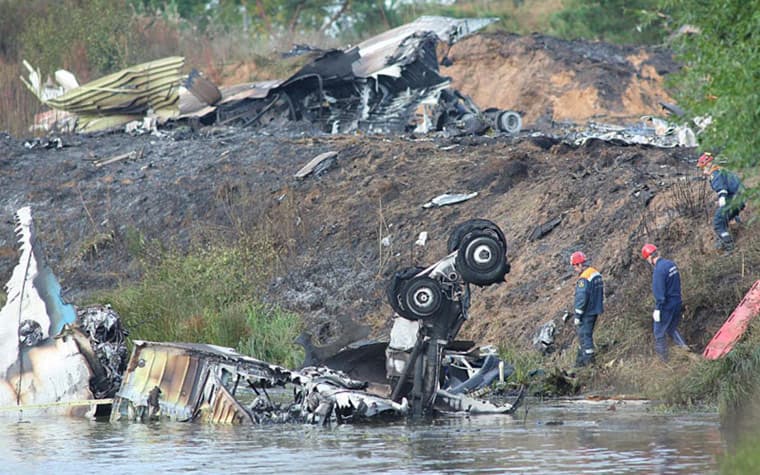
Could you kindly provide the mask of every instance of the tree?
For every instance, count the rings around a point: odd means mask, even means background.
[[[745,0],[723,0],[719,2],[704,0],[663,0],[663,7],[669,11],[677,25],[691,25],[699,33],[678,35],[673,44],[677,55],[685,67],[672,81],[678,99],[692,114],[712,117],[712,123],[699,138],[702,149],[716,151],[728,160],[729,166],[742,169],[749,174],[757,174],[760,121],[760,9],[751,7]],[[756,187],[752,191],[753,200],[760,197],[760,191]]]
[[[563,9],[552,17],[551,22],[552,33],[565,39],[585,39],[627,44],[656,44],[661,42],[665,37],[667,33],[660,25],[662,17],[658,15],[656,9],[659,0],[569,0]]]

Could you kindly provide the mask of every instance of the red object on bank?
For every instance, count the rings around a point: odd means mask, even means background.
[[[751,319],[760,313],[760,280],[758,280],[749,290],[730,316],[708,344],[703,352],[703,356],[708,359],[714,360],[726,355],[745,332]]]

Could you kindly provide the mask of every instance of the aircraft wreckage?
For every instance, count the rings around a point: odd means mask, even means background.
[[[452,44],[493,22],[493,19],[460,19],[426,16],[344,49],[323,50],[306,46],[297,46],[282,56],[280,67],[289,69],[289,75],[282,79],[219,88],[197,71],[182,76],[183,57],[172,57],[135,66],[80,86],[70,72],[61,69],[54,74],[59,86],[41,84],[41,74],[25,62],[30,78],[23,83],[45,104],[54,109],[54,128],[85,132],[123,126],[148,114],[159,120],[185,121],[203,124],[233,124],[245,126],[273,126],[286,128],[293,121],[307,121],[326,133],[347,133],[359,130],[372,133],[426,132],[436,130],[454,133],[480,133],[491,130],[514,134],[520,131],[522,123],[519,113],[494,109],[480,110],[470,99],[449,87],[451,79],[440,75],[436,47],[439,43]],[[39,125],[50,130],[51,124]]]
[[[0,313],[0,413],[46,413],[80,416],[110,416],[111,420],[145,421],[159,419],[241,424],[284,423],[328,424],[435,414],[442,412],[478,414],[513,414],[523,398],[522,389],[509,404],[499,405],[476,398],[476,394],[513,371],[488,348],[473,350],[473,344],[454,340],[468,315],[470,284],[484,286],[502,282],[509,269],[506,240],[498,226],[488,220],[470,220],[457,227],[448,241],[448,256],[426,268],[412,267],[396,272],[387,288],[388,300],[396,315],[389,343],[377,342],[348,348],[316,364],[293,370],[236,353],[230,348],[204,344],[134,341],[131,357],[127,360],[126,332],[113,308],[100,306],[78,309],[62,300],[60,286],[46,262],[34,232],[31,209],[25,206],[15,213],[21,258],[6,286],[7,300]],[[317,360],[307,351],[309,364]]]

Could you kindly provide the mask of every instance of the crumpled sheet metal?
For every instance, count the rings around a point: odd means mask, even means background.
[[[67,331],[68,325],[75,322],[76,312],[73,306],[64,302],[61,297],[61,287],[45,261],[43,252],[39,248],[34,231],[31,209],[24,206],[15,213],[17,233],[21,251],[19,261],[6,285],[7,300],[0,312],[0,406],[40,405],[92,399],[89,383],[94,373],[74,336],[75,330]],[[93,409],[89,406],[67,407],[61,405],[43,409],[47,412],[72,415],[82,415]]]
[[[586,126],[566,125],[564,133],[552,134],[558,139],[575,146],[581,146],[594,139],[624,145],[631,145],[635,144],[656,146],[662,148],[687,147],[694,147],[698,145],[695,133],[686,125],[676,125],[668,123],[665,120],[644,116],[641,123],[628,126],[622,126],[590,122]]]
[[[185,75],[181,71],[184,65],[184,57],[169,57],[129,67],[69,90],[55,97],[46,96],[32,77],[38,73],[30,69],[30,80],[23,83],[45,104],[55,109],[77,114],[76,131],[89,132],[117,127],[139,118],[150,110],[162,120],[178,116],[179,87]]]
[[[94,399],[89,387],[89,381],[94,375],[74,338],[68,336],[63,338],[47,339],[35,346],[23,348],[21,352],[21,358],[6,370],[4,377],[0,382],[0,406],[44,405],[50,403],[73,402]],[[41,409],[43,413],[73,416],[91,416],[94,406],[52,406]],[[40,410],[34,410],[37,415]]]
[[[236,92],[222,90],[222,100],[215,106],[207,106],[183,96],[180,117],[215,121],[222,124],[233,121],[246,125],[257,123],[286,127],[287,121],[305,120],[330,133],[349,133],[359,130],[375,133],[398,133],[413,129],[422,133],[430,130],[432,122],[429,116],[437,111],[418,113],[422,105],[434,109],[439,106],[441,93],[450,85],[450,79],[439,74],[436,44],[441,41],[451,44],[491,23],[495,19],[458,19],[442,17],[422,17],[415,21],[383,33],[344,50],[321,50],[305,47],[296,47],[282,63],[299,67],[284,80],[247,86]]]
[[[524,397],[524,388],[522,388],[512,403],[500,405],[495,404],[489,401],[478,399],[460,394],[454,394],[442,389],[437,390],[436,403],[436,408],[441,411],[446,412],[462,413],[481,414],[513,414],[518,408]]]
[[[232,349],[210,345],[137,341],[120,389],[117,394],[110,420],[131,420],[142,421],[160,418],[182,421],[196,421],[237,424],[299,422],[317,424],[357,421],[382,416],[398,417],[406,414],[407,406],[405,402],[399,403],[365,392],[366,383],[349,379],[345,374],[322,367],[294,371],[235,353]],[[249,406],[245,404],[237,393],[252,387],[257,396]],[[290,401],[276,402],[270,398],[266,389],[292,395]]]
[[[17,231],[21,250],[19,262],[6,286],[8,300],[0,312],[0,406],[7,408],[17,407],[25,412],[79,416],[92,416],[98,408],[93,398],[108,398],[115,390],[112,385],[119,380],[112,375],[124,364],[118,354],[126,348],[118,329],[118,321],[104,329],[102,324],[95,320],[82,331],[76,324],[86,320],[77,320],[77,309],[61,299],[61,288],[52,271],[47,265],[34,232],[31,208],[23,207],[16,212]],[[99,335],[103,343],[120,337],[121,351],[117,345],[109,348],[113,351],[108,355],[115,369],[109,373],[101,362],[98,338],[90,338],[89,332]],[[98,314],[97,310],[86,309],[83,314]],[[115,313],[110,318],[119,318]]]
[[[128,332],[122,325],[120,317],[109,305],[103,306],[95,305],[77,310],[77,324],[82,333],[89,339],[89,347],[92,351],[92,357],[97,359],[97,363],[90,364],[102,371],[101,382],[96,386],[90,385],[96,398],[109,398],[114,395],[120,386],[128,358],[126,340]]]
[[[360,59],[351,66],[356,76],[365,78],[378,75],[400,76],[400,70],[392,66],[395,61],[388,61],[392,56],[399,57],[398,50],[402,43],[422,32],[432,32],[440,41],[452,44],[498,20],[494,18],[472,19],[459,19],[436,16],[423,16],[414,21],[392,29],[359,43],[357,47]]]
[[[358,421],[384,416],[396,417],[406,415],[409,408],[408,403],[404,398],[399,404],[388,398],[364,392],[367,383],[349,378],[343,373],[326,367],[308,367],[298,371],[302,376],[305,402],[301,409],[305,422],[323,424],[328,423],[333,415],[341,422]]]
[[[7,369],[18,359],[19,339],[19,325],[26,320],[33,320],[39,324],[43,338],[58,335],[66,324],[74,323],[76,319],[76,312],[73,306],[64,302],[61,296],[61,287],[51,270],[45,262],[44,254],[36,244],[31,208],[27,206],[19,209],[15,215],[17,236],[21,253],[18,264],[14,268],[12,275],[5,287],[7,298],[6,303],[0,311],[0,378],[5,377]]]
[[[247,419],[241,415],[233,416],[224,415],[229,411],[229,403],[220,405],[227,407],[227,411],[220,411],[218,398],[226,398],[218,390],[220,386],[213,382],[225,375],[242,375],[265,387],[270,387],[287,382],[290,376],[286,369],[237,354],[230,349],[212,345],[171,343],[157,343],[136,341],[111,415],[112,421],[124,417],[130,420],[144,418],[152,410],[148,399],[155,387],[160,389],[159,403],[161,415],[173,420],[188,421],[197,417],[203,408],[206,412],[205,418],[218,422],[231,418],[236,420]],[[208,406],[213,408],[209,417]]]
[[[428,202],[422,205],[423,208],[440,207],[448,205],[457,204],[466,201],[475,197],[478,195],[478,192],[474,192],[470,193],[445,193],[441,195],[437,196]]]

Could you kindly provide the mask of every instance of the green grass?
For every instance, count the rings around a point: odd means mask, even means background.
[[[290,368],[298,367],[303,361],[304,355],[301,347],[293,344],[294,340],[302,330],[300,319],[293,314],[276,307],[259,304],[249,304],[245,311],[247,325],[250,330],[248,337],[240,342],[238,349],[244,353],[269,362],[275,362]]]
[[[511,364],[514,368],[514,372],[508,379],[518,384],[528,384],[532,381],[531,371],[538,369],[543,369],[544,363],[540,354],[536,351],[526,351],[514,346],[505,345],[499,347],[499,356],[502,360]]]
[[[760,335],[760,322],[754,321],[750,327],[744,340],[739,343],[724,357],[717,360],[705,360],[694,366],[683,378],[676,380],[666,394],[666,400],[672,404],[682,405],[703,404],[717,404],[723,417],[742,407],[760,388]]]
[[[125,284],[114,290],[93,297],[98,301],[110,304],[119,314],[132,339],[169,342],[207,343],[236,348],[240,352],[269,362],[292,367],[301,361],[300,347],[293,342],[301,328],[300,317],[272,305],[265,305],[260,297],[262,286],[271,275],[276,256],[273,248],[266,243],[242,240],[233,246],[211,246],[195,248],[187,254],[148,244],[140,249],[143,272],[142,279],[136,283]]]

